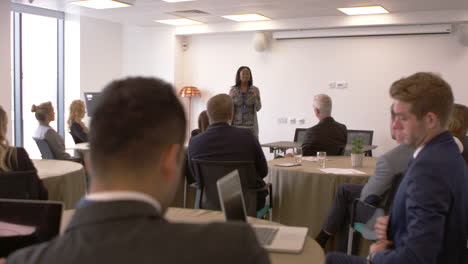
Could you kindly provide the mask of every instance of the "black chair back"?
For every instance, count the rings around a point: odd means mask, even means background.
[[[302,143],[304,140],[307,129],[308,128],[296,128],[294,138],[294,142],[298,142]]]
[[[0,172],[0,198],[9,199],[38,199],[38,194],[34,190],[34,177],[35,171],[14,171],[10,172]]]
[[[372,145],[373,137],[373,131],[371,130],[347,130],[347,144],[351,144],[353,139],[357,137],[362,137],[363,139],[363,145]],[[370,150],[365,152],[365,156],[372,156],[372,151]],[[346,150],[344,153],[345,156],[350,156],[351,152],[350,150]]]
[[[42,159],[56,159],[56,157],[53,153],[48,144],[46,140],[34,138],[35,141],[41,153]]]
[[[84,141],[83,141],[78,137],[74,134],[72,130],[69,131],[69,132],[72,137],[75,144],[84,143]]]
[[[199,208],[215,210],[221,210],[217,188],[216,184],[217,180],[229,173],[237,169],[239,172],[247,213],[250,216],[256,216],[256,198],[257,193],[251,190],[256,189],[256,171],[253,161],[209,161],[192,159],[192,163],[195,171],[195,178],[199,180],[199,184],[195,204],[195,208]]]

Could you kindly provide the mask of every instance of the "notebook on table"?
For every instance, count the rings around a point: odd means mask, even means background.
[[[256,234],[257,239],[262,246],[269,251],[275,252],[296,253],[300,253],[303,248],[307,234],[308,229],[304,227],[274,226],[253,224],[252,226]],[[244,199],[239,175],[237,169],[217,181],[217,186],[221,207],[227,221],[240,221],[247,222],[247,217]]]
[[[50,240],[59,234],[61,219],[63,208],[63,203],[59,202],[31,200],[22,200],[0,199],[0,257],[5,257],[14,251],[25,247]]]

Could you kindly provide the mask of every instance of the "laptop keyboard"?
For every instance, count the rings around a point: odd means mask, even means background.
[[[255,228],[254,226],[254,231],[255,231],[258,242],[263,246],[266,246],[271,245],[279,229],[277,228],[256,227]]]

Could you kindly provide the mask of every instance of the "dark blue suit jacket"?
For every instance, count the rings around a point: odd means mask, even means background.
[[[424,146],[415,159],[411,161],[397,192],[391,209],[388,235],[395,245],[394,249],[379,252],[375,255],[373,263],[380,264],[386,263],[451,264],[463,263],[463,254],[467,244],[468,216],[468,169],[450,132],[444,132],[434,138]]]
[[[205,131],[194,137],[192,137],[189,143],[188,154],[188,160],[196,159],[218,161],[254,161],[258,178],[261,182],[268,172],[268,168],[266,160],[258,140],[249,129],[234,127],[224,122],[219,123],[211,124]],[[189,162],[193,176],[195,174],[191,162]],[[198,182],[198,178],[194,180]]]

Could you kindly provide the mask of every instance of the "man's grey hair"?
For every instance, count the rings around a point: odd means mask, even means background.
[[[313,107],[318,109],[321,115],[326,115],[330,116],[331,115],[332,105],[332,101],[330,97],[328,95],[324,94],[319,94],[314,97]]]
[[[232,99],[229,95],[225,94],[218,94],[209,99],[207,103],[207,113],[209,120],[210,124],[221,122],[228,122],[232,116],[233,110],[233,104]]]

